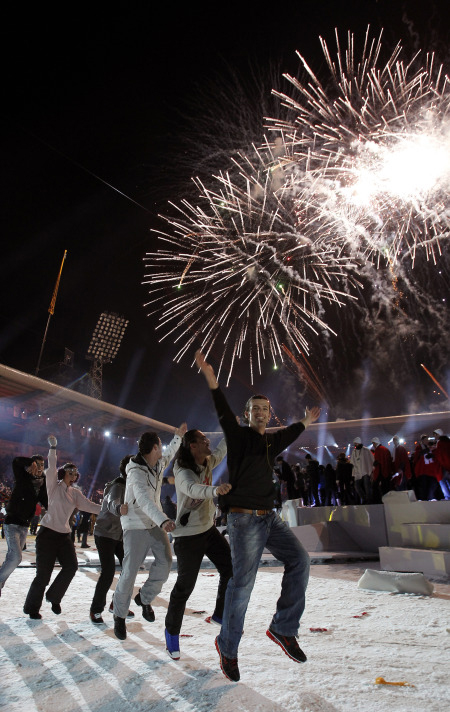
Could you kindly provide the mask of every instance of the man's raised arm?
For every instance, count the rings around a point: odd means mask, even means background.
[[[207,362],[203,353],[199,349],[195,355],[195,361],[197,366],[204,376],[210,389],[213,390],[217,389],[219,385],[213,369],[211,365]]]

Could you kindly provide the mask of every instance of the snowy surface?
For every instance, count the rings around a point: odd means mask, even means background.
[[[260,569],[245,623],[245,633],[239,650],[240,683],[231,683],[221,674],[213,641],[219,629],[203,620],[212,613],[218,578],[210,569],[202,570],[187,609],[182,632],[187,637],[180,638],[181,660],[171,661],[164,649],[164,615],[176,573],[172,573],[155,603],[156,623],[146,623],[135,604],[136,620],[127,623],[128,639],[123,643],[114,638],[111,613],[104,613],[105,626],[94,626],[87,617],[98,572],[94,569],[80,569],[62,603],[62,614],[55,617],[46,601],[42,606],[43,621],[32,621],[22,613],[22,604],[35,571],[31,568],[18,568],[9,579],[0,599],[0,709],[10,712],[69,712],[81,710],[85,712],[208,712],[237,710],[299,712],[363,711],[368,712],[441,712],[449,707],[450,585],[437,584],[432,597],[369,592],[356,587],[365,565],[338,565],[313,566],[299,641],[309,659],[304,665],[294,663],[265,635],[280,589],[281,569]],[[391,682],[406,681],[415,687],[375,685],[377,676]],[[137,585],[145,579],[145,573],[138,574]],[[327,628],[320,633],[309,628]]]

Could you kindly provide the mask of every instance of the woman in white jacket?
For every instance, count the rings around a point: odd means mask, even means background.
[[[215,609],[210,621],[221,625],[226,588],[232,573],[231,554],[229,544],[213,524],[215,509],[213,498],[218,495],[223,495],[230,491],[231,485],[226,483],[216,487],[212,486],[212,469],[222,461],[226,454],[226,445],[224,439],[212,454],[209,440],[200,430],[191,430],[185,433],[180,447],[175,457],[174,470],[177,499],[177,509],[176,528],[172,534],[174,538],[174,550],[177,557],[178,577],[171,594],[165,624],[166,649],[173,659],[180,659],[179,636],[186,604],[195,586],[203,557],[205,554],[217,568],[220,577]]]
[[[45,590],[49,583],[56,561],[60,563],[61,569],[46,593],[46,599],[51,605],[52,611],[57,615],[61,613],[61,600],[65,594],[78,568],[77,558],[74,544],[71,539],[71,528],[68,522],[75,508],[98,515],[101,507],[84,496],[81,491],[74,486],[79,476],[77,468],[73,463],[67,463],[58,470],[56,453],[57,439],[51,435],[48,439],[50,448],[48,458],[48,468],[46,472],[46,485],[48,496],[48,509],[42,520],[36,540],[36,575],[32,582],[26,598],[23,610],[31,619],[41,619],[40,609]]]

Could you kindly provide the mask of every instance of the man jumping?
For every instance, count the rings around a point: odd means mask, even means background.
[[[196,354],[196,363],[207,381],[227,444],[229,477],[232,490],[220,499],[221,510],[228,512],[228,531],[232,555],[233,575],[227,586],[221,631],[215,642],[222,671],[232,682],[240,679],[237,656],[238,648],[242,634],[245,616],[263,550],[267,548],[284,566],[281,594],[277,604],[276,612],[266,633],[295,662],[306,662],[306,656],[298,645],[296,637],[305,605],[305,592],[309,578],[310,556],[289,528],[273,510],[274,495],[272,477],[275,458],[299,436],[307,426],[319,418],[320,408],[307,409],[304,420],[272,433],[266,433],[266,427],[270,419],[270,402],[264,395],[251,396],[245,407],[244,416],[249,427],[240,427],[218,384],[213,368],[206,361],[201,351]]]

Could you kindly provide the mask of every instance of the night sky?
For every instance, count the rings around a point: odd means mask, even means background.
[[[368,23],[376,36],[383,26],[386,45],[392,48],[400,39],[411,56],[418,48],[435,49],[448,68],[448,38],[447,3],[433,0],[424,3],[389,0],[299,0],[266,5],[254,3],[164,4],[148,3],[133,12],[127,4],[118,10],[102,12],[92,4],[60,5],[58,10],[15,8],[2,18],[3,99],[1,145],[2,173],[2,295],[0,307],[0,362],[34,374],[48,314],[48,308],[64,250],[69,250],[39,375],[52,381],[66,347],[75,352],[75,367],[70,376],[74,381],[90,368],[85,356],[92,331],[101,312],[113,310],[131,321],[115,363],[104,367],[103,399],[175,425],[184,420],[207,430],[216,423],[205,386],[187,358],[174,366],[172,344],[159,345],[154,332],[156,318],[146,318],[143,258],[147,250],[155,249],[156,239],[151,230],[163,227],[157,215],[167,212],[167,203],[191,195],[191,174],[205,169],[205,157],[213,143],[219,152],[230,140],[215,125],[214,116],[223,111],[237,80],[250,105],[256,85],[273,71],[297,73],[296,49],[301,52],[319,74],[325,67],[318,39],[320,34],[332,43],[335,29],[363,34]],[[410,380],[403,380],[399,392],[376,383],[361,403],[361,383],[368,377],[381,382],[380,372],[368,362],[367,352],[352,344],[348,323],[331,345],[335,359],[327,364],[324,359],[325,345],[316,344],[311,357],[333,402],[330,417],[394,414],[405,408],[444,404],[433,396],[434,385],[419,368],[425,349],[418,345],[412,349]],[[269,367],[254,387],[268,393],[281,419],[299,416],[308,395],[300,398],[302,387],[286,368],[272,374]],[[252,392],[247,369],[238,368],[230,386],[230,398],[236,409]],[[436,278],[436,300],[448,295],[448,280]],[[427,365],[439,369],[439,377],[448,379],[440,359]],[[448,341],[448,331],[435,337]]]

